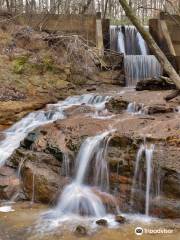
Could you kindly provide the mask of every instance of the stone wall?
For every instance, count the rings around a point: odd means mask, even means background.
[[[93,42],[94,44],[96,41],[96,16],[92,16],[84,15],[86,16],[81,15],[81,16],[76,15],[72,15],[68,16],[63,15],[47,14],[49,15],[41,14],[32,14],[30,15],[22,15],[15,20],[20,24],[25,25],[23,24],[28,25],[36,29],[41,29],[52,32],[59,31],[61,31],[67,33],[71,33],[78,34],[85,38],[85,39]]]
[[[164,13],[161,13],[160,15],[160,19],[163,20],[165,20],[167,25],[170,36],[175,50],[176,55],[179,56],[180,56],[180,16],[176,15],[170,16]]]
[[[156,19],[150,19],[149,22],[149,28],[150,32],[155,40],[162,50],[166,55],[177,71],[180,71],[180,27],[179,23],[180,21],[180,17],[176,15],[171,16],[164,13],[160,13],[160,18]]]
[[[96,16],[90,15],[63,15],[47,14],[49,15],[41,14],[33,14],[29,15],[25,14],[27,15],[22,15],[16,18],[16,22],[19,24],[24,25],[28,25],[33,28],[37,30],[44,30],[50,32],[62,31],[63,32],[69,34],[77,34],[81,36],[86,40],[89,45],[96,45]],[[107,20],[102,20],[103,30],[103,35],[106,36],[109,29],[109,21]]]

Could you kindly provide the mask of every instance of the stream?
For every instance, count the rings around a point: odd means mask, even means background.
[[[91,118],[100,119],[107,122],[106,130],[95,135],[96,136],[87,137],[81,145],[75,160],[74,173],[70,183],[65,186],[55,207],[49,209],[45,206],[34,203],[35,196],[34,185],[36,182],[33,175],[33,191],[32,202],[6,203],[1,202],[0,215],[2,220],[0,224],[1,233],[0,237],[4,240],[15,239],[19,240],[23,237],[30,240],[37,239],[49,239],[49,235],[53,239],[76,239],[79,235],[83,235],[83,239],[88,239],[93,236],[93,239],[118,239],[123,236],[123,239],[136,239],[135,229],[140,226],[146,231],[153,229],[161,231],[170,231],[165,235],[165,239],[178,239],[180,235],[179,229],[180,225],[179,221],[163,220],[151,216],[149,212],[153,173],[153,154],[155,146],[146,144],[140,145],[137,154],[133,181],[131,191],[131,203],[133,208],[136,209],[136,204],[133,199],[133,195],[142,188],[142,181],[141,174],[143,157],[145,154],[146,178],[144,213],[123,213],[119,207],[110,189],[109,182],[109,167],[106,158],[107,151],[110,139],[116,131],[116,125],[127,119],[135,119],[144,116],[145,112],[141,111],[135,107],[135,103],[130,103],[124,111],[125,118],[120,119],[105,108],[106,104],[112,97],[120,95],[123,96],[125,92],[132,92],[132,90],[125,88],[120,92],[101,96],[97,94],[88,94],[70,97],[63,101],[56,104],[48,105],[45,109],[31,113],[21,120],[5,131],[5,139],[0,143],[1,165],[2,167],[15,149],[19,147],[22,140],[34,129],[46,124],[52,123],[57,120],[63,120],[69,117],[66,111],[74,107],[90,107],[92,110],[84,115]],[[66,169],[66,176],[70,176],[70,170],[68,155],[64,155],[63,162]],[[114,206],[111,212],[107,209],[107,205],[102,200],[104,197],[111,200]],[[146,233],[142,236],[142,239],[158,239],[158,234]],[[118,223],[115,219],[119,214],[126,219],[124,223]],[[99,219],[103,219],[108,227],[104,227],[96,223]],[[77,232],[77,226],[83,226],[85,233]],[[94,171],[91,171],[91,166],[95,166]],[[88,179],[91,174],[91,180]],[[22,235],[19,239],[19,234]]]
[[[55,104],[49,104],[43,109],[32,112],[3,132],[0,142],[0,166],[1,194],[6,200],[0,201],[0,240],[32,240],[61,239],[70,240],[76,239],[113,240],[120,239],[127,240],[132,239],[154,240],[159,239],[176,240],[180,239],[180,196],[179,185],[180,181],[179,146],[179,107],[178,102],[167,104],[164,100],[164,92],[157,91],[138,93],[133,88],[139,80],[160,76],[163,72],[156,58],[150,54],[146,44],[136,29],[132,26],[119,27],[111,26],[111,49],[124,54],[126,84],[124,88],[117,87],[116,91],[111,91],[88,93],[70,97]]]

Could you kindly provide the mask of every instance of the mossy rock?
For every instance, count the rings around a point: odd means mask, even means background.
[[[28,61],[28,58],[30,57],[26,56],[21,56],[17,57],[14,61],[13,59],[13,72],[17,74],[22,74],[25,70],[26,65]]]

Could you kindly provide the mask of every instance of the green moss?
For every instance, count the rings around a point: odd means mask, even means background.
[[[61,71],[58,67],[54,61],[52,57],[47,55],[48,56],[43,57],[43,58],[40,63],[34,64],[30,64],[28,67],[29,71],[30,70],[34,69],[33,70],[40,74],[43,74],[47,72],[52,72],[54,74],[59,74]]]
[[[44,70],[47,71],[53,71],[54,66],[54,62],[52,58],[49,56],[47,56],[43,58],[43,62]]]
[[[29,56],[20,56],[13,60],[13,72],[17,74],[21,74],[25,73],[30,74],[43,74],[47,72],[50,72],[54,74],[58,74],[62,73],[62,69],[60,69],[58,65],[54,62],[54,60],[51,56],[47,55],[45,56],[43,56],[41,60],[37,63],[32,63],[34,62],[29,61]]]
[[[21,56],[17,57],[14,61],[13,59],[13,72],[17,74],[22,74],[24,72],[25,68],[25,66],[28,60],[28,56]]]

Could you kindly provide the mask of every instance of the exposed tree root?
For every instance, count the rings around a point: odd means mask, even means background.
[[[180,90],[176,90],[174,91],[170,94],[165,97],[166,102],[167,101],[170,101],[171,100],[179,95],[180,95]]]

